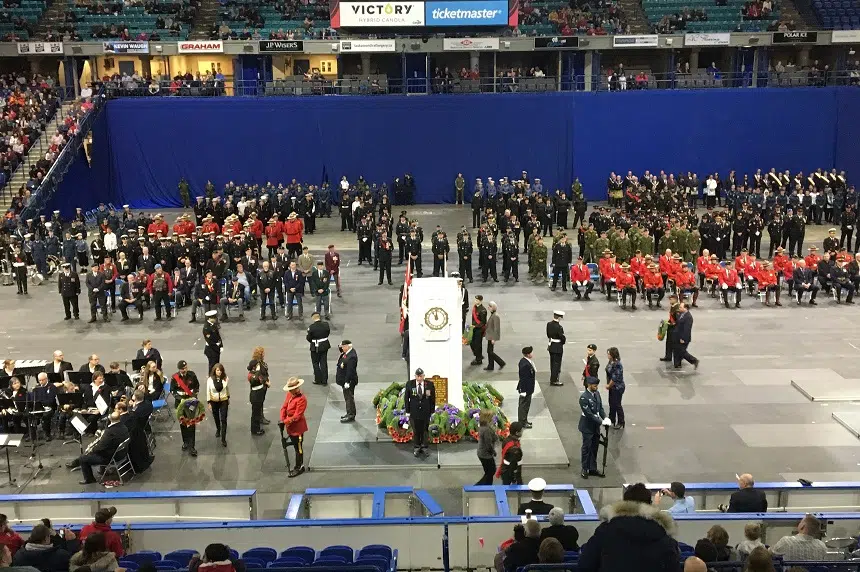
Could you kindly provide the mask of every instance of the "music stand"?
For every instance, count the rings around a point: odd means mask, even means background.
[[[16,479],[13,478],[11,474],[11,467],[9,451],[9,447],[19,447],[21,443],[21,437],[17,435],[4,434],[0,434],[0,445],[5,451],[7,466],[8,482],[1,485],[0,486],[16,486]]]
[[[144,359],[133,359],[131,369],[136,372],[140,372],[141,368],[143,368],[148,362],[154,360]]]
[[[79,386],[84,385],[88,385],[92,383],[92,374],[88,372],[77,372],[65,371],[66,379],[75,385]]]
[[[2,376],[4,377],[0,377],[0,390],[4,390],[9,389],[9,388],[11,384],[11,377],[7,376]]]
[[[64,380],[64,375],[61,373],[55,373],[51,372],[47,373],[48,379],[50,383],[54,385],[61,384]]]
[[[65,413],[64,405],[69,405],[69,411],[74,411],[82,408],[83,404],[83,394],[80,392],[73,392],[69,393],[57,394],[56,399],[58,406],[58,412]],[[72,439],[74,440],[64,442],[63,445],[74,443],[78,443],[79,439]]]

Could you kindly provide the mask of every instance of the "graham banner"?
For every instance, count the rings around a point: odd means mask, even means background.
[[[197,41],[193,40],[184,41],[178,42],[177,46],[178,52],[183,54],[190,53],[223,53],[223,42],[219,40],[201,40]]]

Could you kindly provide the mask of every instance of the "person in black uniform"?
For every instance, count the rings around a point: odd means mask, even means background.
[[[91,272],[86,275],[86,282],[91,314],[91,319],[89,323],[96,323],[97,304],[100,305],[103,321],[109,321],[105,292],[105,278],[103,273],[99,271],[99,264],[93,264]]]
[[[248,365],[248,379],[250,386],[250,393],[249,400],[251,404],[251,415],[250,428],[252,435],[259,436],[265,433],[261,426],[270,422],[264,418],[264,405],[267,389],[270,385],[268,366],[264,359],[265,355],[265,351],[263,347],[259,346],[253,349],[252,359]]]
[[[476,295],[472,311],[472,336],[470,346],[474,356],[474,360],[469,364],[474,365],[480,365],[483,361],[483,340],[487,324],[487,311],[483,304],[483,295]]]
[[[527,346],[522,349],[522,357],[518,365],[518,383],[516,389],[519,395],[518,406],[518,416],[517,420],[527,429],[532,428],[532,424],[528,421],[528,415],[535,387],[536,379],[536,369],[533,360],[533,350],[532,346]]]
[[[469,282],[473,282],[472,266],[473,244],[470,234],[465,229],[458,238],[457,244],[459,267],[459,274],[464,278],[468,278]]]
[[[423,369],[419,368],[415,370],[415,378],[407,382],[405,390],[406,400],[406,410],[409,417],[409,422],[413,431],[413,456],[418,457],[425,453],[429,445],[427,435],[430,418],[435,409],[435,387],[432,381],[426,380]]]
[[[331,347],[328,339],[330,334],[330,326],[328,322],[321,320],[321,316],[318,312],[314,312],[311,317],[312,322],[307,331],[306,339],[310,345],[310,355],[314,373],[314,384],[326,386],[328,381],[327,353]]]
[[[548,339],[548,351],[550,359],[550,385],[559,386],[563,385],[559,378],[561,369],[564,346],[566,339],[563,328],[559,321],[566,315],[564,311],[557,310],[553,312],[553,319],[546,326],[546,335]]]
[[[52,440],[51,429],[52,422],[56,407],[56,389],[53,384],[49,383],[48,374],[43,372],[38,374],[37,378],[38,384],[33,390],[33,401],[39,410],[44,411],[35,417],[40,418],[43,431],[47,442]],[[35,438],[35,423],[31,423],[31,438]]]
[[[71,263],[63,263],[62,270],[58,277],[58,291],[62,298],[65,314],[65,320],[71,320],[74,313],[74,319],[79,319],[79,304],[78,299],[81,289],[80,280],[78,274],[71,271]]]
[[[532,516],[541,515],[548,515],[554,505],[544,502],[542,499],[547,483],[543,478],[538,477],[531,479],[528,483],[528,487],[531,493],[531,500],[519,506],[517,515],[526,515],[529,510]]]
[[[409,236],[406,241],[406,252],[411,265],[411,269],[419,279],[423,274],[421,264],[421,240],[418,238],[416,228],[411,228]]]
[[[391,240],[388,236],[388,232],[383,230],[378,242],[378,251],[377,258],[379,266],[379,278],[378,285],[382,285],[384,274],[387,279],[388,284],[392,285],[391,274],[391,269],[393,245]]]
[[[572,262],[572,248],[567,242],[566,234],[562,234],[561,239],[558,244],[553,244],[552,251],[552,264],[553,278],[551,290],[555,292],[560,275],[562,282],[562,288],[566,293],[569,277],[570,265]]]
[[[410,231],[408,222],[404,211],[399,217],[397,224],[395,226],[395,233],[397,237],[399,252],[399,260],[398,265],[402,265],[406,248],[407,240]]]
[[[171,391],[178,409],[181,408],[183,400],[188,399],[197,400],[200,388],[199,380],[195,372],[189,369],[186,360],[180,360],[177,364],[177,371],[172,377]],[[183,451],[190,450],[191,456],[197,457],[196,444],[196,425],[199,414],[192,417],[183,413],[178,413]],[[196,405],[192,403],[185,406]]]
[[[135,273],[129,273],[127,280],[120,287],[120,301],[119,306],[122,317],[120,320],[124,322],[129,320],[128,311],[128,307],[134,305],[139,314],[139,320],[143,320],[143,302],[142,293],[145,288],[145,284],[138,280]]]
[[[433,276],[438,277],[444,274],[446,263],[450,250],[450,246],[447,237],[443,231],[438,230],[432,244],[433,264]]]
[[[585,365],[582,376],[583,387],[585,385],[586,379],[589,377],[598,377],[600,366],[599,360],[596,355],[597,346],[594,344],[589,344],[587,347],[587,353],[586,358],[584,358]]]
[[[356,416],[356,410],[354,398],[355,387],[358,383],[358,376],[357,372],[358,358],[350,340],[343,340],[339,347],[341,354],[338,359],[337,367],[336,380],[337,385],[342,387],[346,410],[345,415],[341,417],[340,423],[349,423],[354,421]]]
[[[589,376],[586,380],[586,390],[581,395],[579,399],[581,414],[578,425],[578,429],[582,435],[581,460],[581,477],[586,479],[590,476],[596,476],[603,477],[604,475],[597,470],[597,457],[601,425],[610,426],[611,422],[606,416],[602,403],[599,391],[599,378]]]
[[[276,284],[278,279],[274,271],[271,270],[268,261],[264,261],[260,271],[257,284],[260,295],[261,303],[261,313],[260,320],[265,320],[265,311],[267,307],[270,309],[271,320],[278,320],[275,304],[275,297],[277,288]]]
[[[497,273],[497,267],[498,247],[494,234],[488,233],[485,240],[479,246],[481,257],[484,262],[481,267],[482,273],[482,281],[487,282],[488,275],[491,276],[494,282],[498,282]]]
[[[223,342],[219,330],[219,326],[217,320],[217,310],[211,310],[205,313],[206,321],[203,328],[203,335],[205,342],[204,354],[206,355],[209,364],[208,371],[211,371],[215,364],[220,363],[220,354],[223,347]]]
[[[372,261],[372,244],[373,232],[374,230],[366,215],[364,215],[358,225],[356,231],[357,235],[359,256],[359,264],[360,266],[365,259],[370,264]]]
[[[79,481],[80,485],[92,484],[96,482],[92,467],[99,465],[107,465],[121,443],[129,438],[129,431],[125,424],[120,422],[120,415],[117,411],[109,415],[109,425],[90,451],[66,465],[70,469],[80,467],[83,479]]]

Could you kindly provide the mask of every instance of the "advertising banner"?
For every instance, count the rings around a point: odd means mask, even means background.
[[[265,40],[263,41],[259,41],[259,52],[304,52],[303,40]]]
[[[430,1],[425,3],[425,25],[441,27],[448,26],[504,26],[508,24],[508,0],[487,0],[465,1],[454,0],[456,1]]]
[[[405,27],[424,26],[425,10],[423,2],[393,1],[389,2],[340,2],[339,7],[340,19],[339,26],[344,27]]]
[[[579,38],[575,36],[557,36],[553,37],[535,37],[535,50],[551,50],[574,49],[578,47],[579,43]]]
[[[145,41],[102,41],[103,52],[106,54],[149,54],[149,42]]]
[[[613,36],[613,46],[622,48],[627,47],[658,47],[658,35],[654,34],[655,35],[635,35]]]
[[[860,30],[834,30],[832,33],[832,43],[856,43],[860,44]]]
[[[202,40],[198,41],[190,40],[178,42],[177,47],[179,53],[223,53],[223,42],[219,40]]]
[[[774,32],[772,38],[772,43],[777,44],[808,43],[817,43],[817,32],[801,31],[791,31],[789,32]]]
[[[396,52],[396,44],[395,40],[342,40],[340,43],[340,52]]]
[[[730,46],[731,33],[687,33],[684,40],[685,46]]]
[[[18,54],[25,55],[63,55],[63,46],[62,42],[21,42],[17,44]]]
[[[499,38],[443,38],[443,51],[477,51],[498,50],[500,46]]]

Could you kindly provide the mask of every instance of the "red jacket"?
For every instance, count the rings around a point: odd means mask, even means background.
[[[788,256],[784,254],[776,254],[773,258],[773,267],[776,272],[784,272],[786,263],[790,264],[790,260]]]
[[[291,436],[298,436],[303,434],[308,431],[308,426],[304,415],[307,405],[307,399],[304,394],[294,395],[288,392],[281,409],[280,418],[287,432]]]
[[[223,231],[226,233],[228,229],[233,236],[241,232],[243,227],[239,220],[235,220],[229,224],[225,224]]]
[[[340,255],[337,251],[327,251],[324,257],[325,261],[325,267],[328,272],[334,274],[339,271],[340,261],[341,260]]]
[[[769,286],[776,286],[777,282],[777,278],[776,273],[772,270],[763,270],[758,273],[757,277],[759,284],[759,288],[763,289]]]
[[[681,272],[682,268],[682,263],[673,259],[668,263],[667,268],[668,269],[666,273],[669,278],[675,279],[677,275]]]
[[[209,222],[205,222],[202,226],[202,233],[207,234],[211,232],[218,236],[221,233],[219,225],[216,223],[211,221]]]
[[[615,275],[616,279],[616,286],[618,289],[629,288],[635,288],[635,279],[632,273],[623,269],[619,269],[618,273]]]
[[[11,529],[9,529],[5,532],[0,533],[0,544],[4,545],[8,547],[12,556],[23,546],[25,542],[23,538]]]
[[[719,282],[721,288],[724,284],[729,287],[738,287],[740,280],[738,274],[738,272],[734,269],[723,268],[719,273]]]
[[[153,233],[157,235],[160,233],[161,236],[167,236],[169,232],[169,228],[166,222],[153,222],[148,226],[147,233],[152,234]]]
[[[644,257],[634,257],[630,261],[631,271],[637,276],[641,276],[647,270],[646,261]]]
[[[583,264],[582,266],[578,265],[572,266],[570,272],[571,281],[574,282],[590,281],[591,273],[588,267]]]
[[[166,280],[167,284],[167,294],[170,295],[173,293],[173,282],[169,274],[165,272],[163,274]],[[149,276],[147,283],[147,291],[151,296],[153,293],[153,285],[156,272],[155,272]]]
[[[280,222],[276,222],[276,223],[268,225],[265,230],[265,233],[267,238],[266,245],[270,247],[276,247],[279,243],[282,238],[283,234],[283,227]]]
[[[659,271],[655,272],[649,270],[643,274],[643,281],[646,289],[658,289],[663,287],[663,280],[661,275]]]
[[[718,262],[714,263],[709,263],[706,269],[705,274],[707,279],[714,280],[718,280],[722,267]]]
[[[821,259],[820,255],[814,254],[810,254],[805,257],[807,267],[814,271],[817,270],[817,266]]]
[[[620,271],[620,266],[616,263],[609,262],[605,267],[603,274],[605,281],[616,279],[617,275]]]
[[[111,529],[110,524],[93,522],[84,526],[81,530],[79,538],[82,543],[90,535],[96,532],[102,532],[105,538],[107,550],[113,552],[118,559],[124,555],[124,550],[121,538],[119,534]]]
[[[695,286],[695,277],[693,273],[686,268],[682,268],[674,277],[676,285],[679,289],[690,288]]]
[[[735,270],[739,273],[746,273],[747,266],[752,261],[748,256],[740,255],[735,258]]]
[[[709,257],[703,256],[699,256],[697,260],[697,264],[696,265],[698,273],[703,274],[707,274],[708,267],[710,263]]]
[[[763,268],[760,262],[751,260],[746,268],[745,277],[758,279],[759,274],[762,272]]]
[[[296,219],[289,220],[284,223],[284,231],[287,237],[287,244],[300,244],[302,240],[304,225],[302,220],[295,218]]]
[[[264,228],[263,222],[259,219],[255,219],[250,226],[250,231],[253,236],[259,241],[261,240],[263,234]]]
[[[659,268],[661,273],[669,275],[670,273],[671,259],[664,254],[659,257]]]

